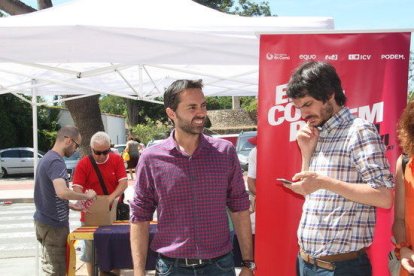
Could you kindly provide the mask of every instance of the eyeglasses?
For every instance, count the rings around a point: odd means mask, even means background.
[[[96,155],[106,155],[111,152],[111,151],[110,147],[109,149],[102,151],[98,151],[94,149],[92,149],[93,153]]]
[[[81,145],[77,143],[73,138],[66,136],[63,137],[68,138],[75,144],[75,148],[78,149],[80,146]]]

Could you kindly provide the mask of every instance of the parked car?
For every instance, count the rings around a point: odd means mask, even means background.
[[[247,141],[251,138],[257,135],[257,131],[249,131],[245,132],[241,132],[237,140],[236,149],[240,164],[243,170],[243,171],[247,171],[248,167],[248,158],[250,151],[256,146]]]
[[[18,174],[34,174],[34,149],[27,147],[16,147],[14,148],[8,148],[0,150],[0,164],[1,170],[0,177],[4,177],[9,175]],[[38,151],[38,159],[42,158],[45,153],[41,151]]]
[[[80,159],[81,159],[80,152],[81,151],[75,151],[72,156],[68,157],[64,157],[64,159],[66,166],[69,178],[69,180],[71,180],[75,171],[76,166]]]
[[[233,143],[234,147],[235,145],[236,147],[237,141],[239,135],[238,133],[236,134],[218,134],[212,135],[212,137],[219,138],[226,140],[227,140]]]
[[[116,146],[115,144],[113,148],[117,149],[118,153],[121,154],[122,154],[122,153],[126,147],[126,144],[117,144]]]

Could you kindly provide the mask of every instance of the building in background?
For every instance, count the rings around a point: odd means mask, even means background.
[[[119,115],[105,114],[100,114],[103,122],[105,132],[109,135],[113,144],[126,144],[127,131],[125,125],[125,117]],[[60,126],[69,125],[73,125],[74,123],[69,111],[66,109],[62,108],[58,116],[58,122]]]

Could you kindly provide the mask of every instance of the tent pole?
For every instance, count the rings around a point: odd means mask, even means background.
[[[33,138],[34,160],[34,181],[36,178],[36,170],[38,162],[38,140],[37,131],[38,127],[37,114],[37,101],[36,88],[34,87],[33,86],[31,90],[32,94],[32,98],[31,102],[32,108],[33,133]],[[36,273],[34,274],[37,276],[39,275],[39,244],[36,240],[36,250],[35,269]],[[36,85],[36,81],[34,78],[32,81],[32,85]],[[36,233],[36,228],[35,231]]]
[[[137,92],[141,95],[144,95],[143,86],[143,66],[141,63],[139,66],[139,92]],[[138,99],[140,98],[138,94],[137,97],[138,95]]]

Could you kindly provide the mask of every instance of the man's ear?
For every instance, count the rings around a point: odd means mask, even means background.
[[[329,96],[328,100],[331,101],[335,101],[335,93],[333,93]]]
[[[168,107],[167,109],[166,107],[166,113],[170,120],[171,118],[172,122],[175,117],[175,113],[172,109]]]

